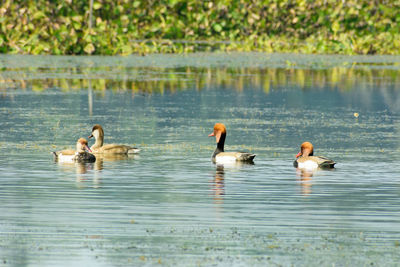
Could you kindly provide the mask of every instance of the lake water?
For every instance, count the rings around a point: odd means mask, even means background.
[[[0,266],[335,266],[352,266],[359,265],[398,266],[400,259],[400,57],[354,57],[243,53],[223,54],[205,54],[159,55],[121,57],[96,57],[0,56]],[[139,155],[127,158],[99,158],[94,164],[63,164],[54,162],[50,152],[74,147],[76,139],[90,135],[93,124],[101,124],[105,131],[105,142],[135,145],[143,149]],[[215,139],[208,137],[217,121],[227,125],[226,151],[246,150],[257,154],[254,165],[215,166],[210,158],[215,148]],[[329,157],[337,162],[336,169],[308,174],[297,170],[291,165],[302,141],[311,141],[315,147],[315,154]]]

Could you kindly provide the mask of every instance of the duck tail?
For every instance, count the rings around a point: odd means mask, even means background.
[[[141,149],[133,147],[132,147],[128,149],[128,154],[138,154],[141,150]]]
[[[256,156],[256,154],[247,153],[243,153],[241,156],[241,161],[252,162],[253,160]]]

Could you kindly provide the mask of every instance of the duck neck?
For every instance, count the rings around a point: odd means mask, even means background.
[[[222,133],[219,142],[218,141],[217,146],[213,154],[213,158],[215,158],[216,155],[222,152],[224,152],[224,144],[226,136],[226,134],[224,133]]]
[[[304,149],[302,153],[302,156],[305,157],[309,156],[313,156],[313,150],[308,149]]]
[[[92,145],[91,149],[95,149],[99,148],[103,146],[104,137],[99,135],[100,136],[95,136],[95,142],[93,146]]]

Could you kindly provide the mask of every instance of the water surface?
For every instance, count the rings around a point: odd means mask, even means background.
[[[0,194],[0,263],[6,266],[141,266],[146,265],[211,266],[239,266],[292,265],[301,266],[362,265],[395,266],[400,260],[400,182],[399,171],[400,59],[395,57],[353,57],[244,54],[161,55],[122,57],[56,57],[0,56]],[[53,161],[50,152],[74,146],[78,137],[87,137],[96,123],[103,125],[107,143],[121,143],[139,146],[142,150],[138,156],[126,158],[99,158],[95,164],[60,164]],[[228,128],[226,150],[245,150],[258,154],[253,165],[215,166],[210,159],[216,141],[208,136],[215,122],[223,122]],[[293,168],[292,163],[301,143],[307,140],[315,145],[316,153],[333,159],[338,163],[335,170],[304,173]]]

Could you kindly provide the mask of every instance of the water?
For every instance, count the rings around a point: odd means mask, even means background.
[[[400,70],[397,57],[353,57],[238,54],[156,55],[140,57],[53,57],[0,56],[0,200],[0,266],[156,266],[263,266],[267,265],[324,266],[368,265],[395,266],[400,260],[399,100]],[[119,143],[139,146],[143,149],[137,157],[99,159],[93,164],[60,164],[53,161],[50,152],[74,146],[78,137],[87,137],[96,122],[104,126],[106,143]],[[216,122],[223,122],[227,127],[226,151],[245,150],[258,154],[253,165],[215,166],[210,158],[215,146],[215,139],[207,137]],[[338,167],[332,171],[319,171],[312,174],[302,173],[293,168],[292,163],[301,143],[307,140],[315,145],[315,153],[334,159]]]

